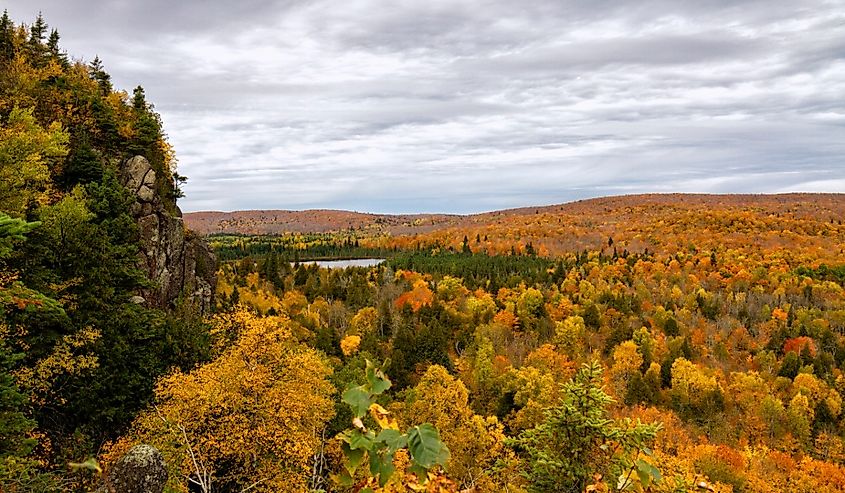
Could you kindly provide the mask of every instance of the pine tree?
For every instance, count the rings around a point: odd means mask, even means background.
[[[0,62],[7,62],[14,58],[14,46],[13,39],[14,25],[9,16],[7,11],[5,9],[1,18],[0,16]]]
[[[37,222],[27,222],[21,219],[12,218],[5,214],[0,213],[0,260],[10,255],[13,249],[13,243],[16,241],[21,241],[25,238],[25,234],[31,231],[41,224]]]
[[[30,34],[27,46],[31,63],[37,67],[45,66],[48,53],[47,48],[44,43],[46,34],[48,27],[40,12],[37,18],[30,28]]]
[[[185,176],[178,173],[178,171],[174,171],[172,174],[173,184],[173,200],[185,197],[184,190],[183,192],[182,186],[187,182],[188,178]]]
[[[98,181],[103,177],[103,163],[99,156],[91,146],[88,138],[83,138],[77,143],[75,147],[68,156],[62,173],[61,180],[66,189],[71,190],[75,184],[83,184]]]
[[[101,96],[106,96],[112,91],[112,87],[109,74],[104,69],[101,59],[96,55],[95,58],[88,64],[88,73],[90,78],[97,81],[100,91]]]
[[[30,28],[30,44],[43,44],[47,30],[48,26],[44,20],[41,12],[40,11],[36,19],[36,20]]]
[[[59,46],[60,36],[57,30],[53,28],[48,38],[47,47],[51,57],[62,66],[67,68],[69,65],[66,53],[62,52]]]
[[[144,111],[148,109],[144,91],[143,87],[139,85],[133,91],[133,97],[132,104],[134,109],[139,112]]]
[[[48,38],[47,46],[51,53],[58,56],[59,50],[59,43],[60,37],[56,29],[52,29]]]
[[[570,493],[583,492],[594,476],[609,478],[616,485],[615,479],[627,472],[636,470],[642,482],[641,472],[650,477],[659,477],[659,470],[637,458],[655,437],[660,428],[659,424],[646,424],[615,421],[609,417],[609,408],[614,401],[602,388],[602,367],[597,361],[583,366],[570,382],[562,385],[560,402],[546,411],[545,420],[539,425],[522,433],[518,438],[508,442],[526,460],[527,468],[523,475],[529,480],[529,491]]]
[[[11,372],[14,361],[18,358],[8,352],[7,348],[0,346],[0,460],[12,456],[23,457],[30,453],[35,445],[35,440],[27,437],[37,424],[25,415],[24,411],[29,401],[20,391]]]
[[[139,85],[134,89],[132,103],[135,113],[135,120],[133,124],[134,136],[131,143],[128,147],[129,153],[133,155],[144,155],[151,163],[154,170],[162,176],[166,176],[164,158],[159,148],[158,144],[162,137],[161,123],[158,114],[152,110],[152,106],[147,103],[143,87]]]

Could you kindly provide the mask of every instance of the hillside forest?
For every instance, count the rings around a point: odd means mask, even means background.
[[[153,445],[165,463],[168,492],[839,492],[845,490],[845,226],[845,196],[804,194],[759,196],[650,195],[607,198],[468,216],[351,219],[331,211],[309,212],[323,227],[296,226],[264,235],[209,226],[207,241],[218,254],[219,264],[195,266],[217,271],[212,307],[181,291],[161,304],[149,301],[158,281],[141,262],[149,245],[132,188],[126,189],[126,164],[141,155],[150,164],[159,217],[178,218],[181,177],[158,115],[139,85],[131,94],[113,87],[101,60],[73,61],[59,47],[59,34],[40,17],[29,26],[15,25],[6,14],[0,20],[0,485],[3,492],[118,491],[106,478],[136,444]],[[379,266],[332,269],[315,266],[309,260],[356,257],[385,258]]]

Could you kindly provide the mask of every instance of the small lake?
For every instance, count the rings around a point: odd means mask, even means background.
[[[350,267],[370,267],[378,265],[385,261],[385,259],[366,258],[368,259],[327,260],[305,261],[301,261],[300,264],[306,265],[317,264],[320,268],[339,269]]]

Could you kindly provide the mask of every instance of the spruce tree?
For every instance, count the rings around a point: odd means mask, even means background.
[[[36,44],[43,44],[47,30],[48,26],[44,20],[41,12],[40,11],[36,19],[36,20],[30,28],[30,43]]]
[[[109,74],[105,71],[101,59],[97,56],[88,64],[88,71],[89,77],[97,82],[100,89],[100,95],[104,97],[111,93],[112,87]]]
[[[24,241],[26,232],[27,234],[41,224],[37,222],[27,222],[21,219],[12,218],[5,214],[0,213],[0,260],[9,256],[13,250],[13,245],[15,241]]]
[[[37,18],[30,28],[30,35],[27,43],[27,47],[29,54],[30,62],[37,67],[43,67],[46,63],[48,53],[47,48],[44,43],[48,27],[40,12]]]
[[[13,39],[14,25],[5,9],[1,18],[0,16],[0,62],[7,62],[14,58],[14,46]]]
[[[10,456],[23,457],[29,454],[37,442],[28,436],[36,425],[35,421],[28,418],[25,412],[29,400],[21,393],[11,372],[14,363],[21,355],[11,355],[6,347],[0,345],[0,459],[4,459]]]
[[[60,36],[57,30],[53,29],[48,37],[47,48],[51,57],[63,67],[67,68],[69,65],[66,53],[62,52],[59,46]]]
[[[529,481],[529,492],[583,493],[596,473],[608,478],[617,478],[629,472],[637,471],[641,479],[646,475],[650,478],[659,477],[659,472],[653,466],[638,458],[654,439],[660,426],[613,420],[609,410],[614,401],[602,388],[602,369],[598,361],[583,365],[570,382],[561,385],[561,396],[558,403],[546,411],[544,421],[535,427],[520,434],[518,438],[507,441],[524,458],[527,467],[523,474]]]
[[[139,85],[133,90],[133,97],[132,104],[134,109],[139,112],[147,110],[147,105],[146,101],[144,88]]]

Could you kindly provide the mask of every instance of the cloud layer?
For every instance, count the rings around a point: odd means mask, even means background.
[[[5,2],[14,19],[29,22],[40,8],[49,24],[59,29],[69,53],[90,59],[99,54],[119,88],[142,84],[162,117],[179,159],[180,172],[190,177],[182,204],[184,210],[340,208],[378,212],[469,212],[558,202],[603,195],[645,192],[722,192],[845,191],[845,4],[842,0],[650,1],[566,1],[324,0],[178,1],[44,1],[14,0]]]

